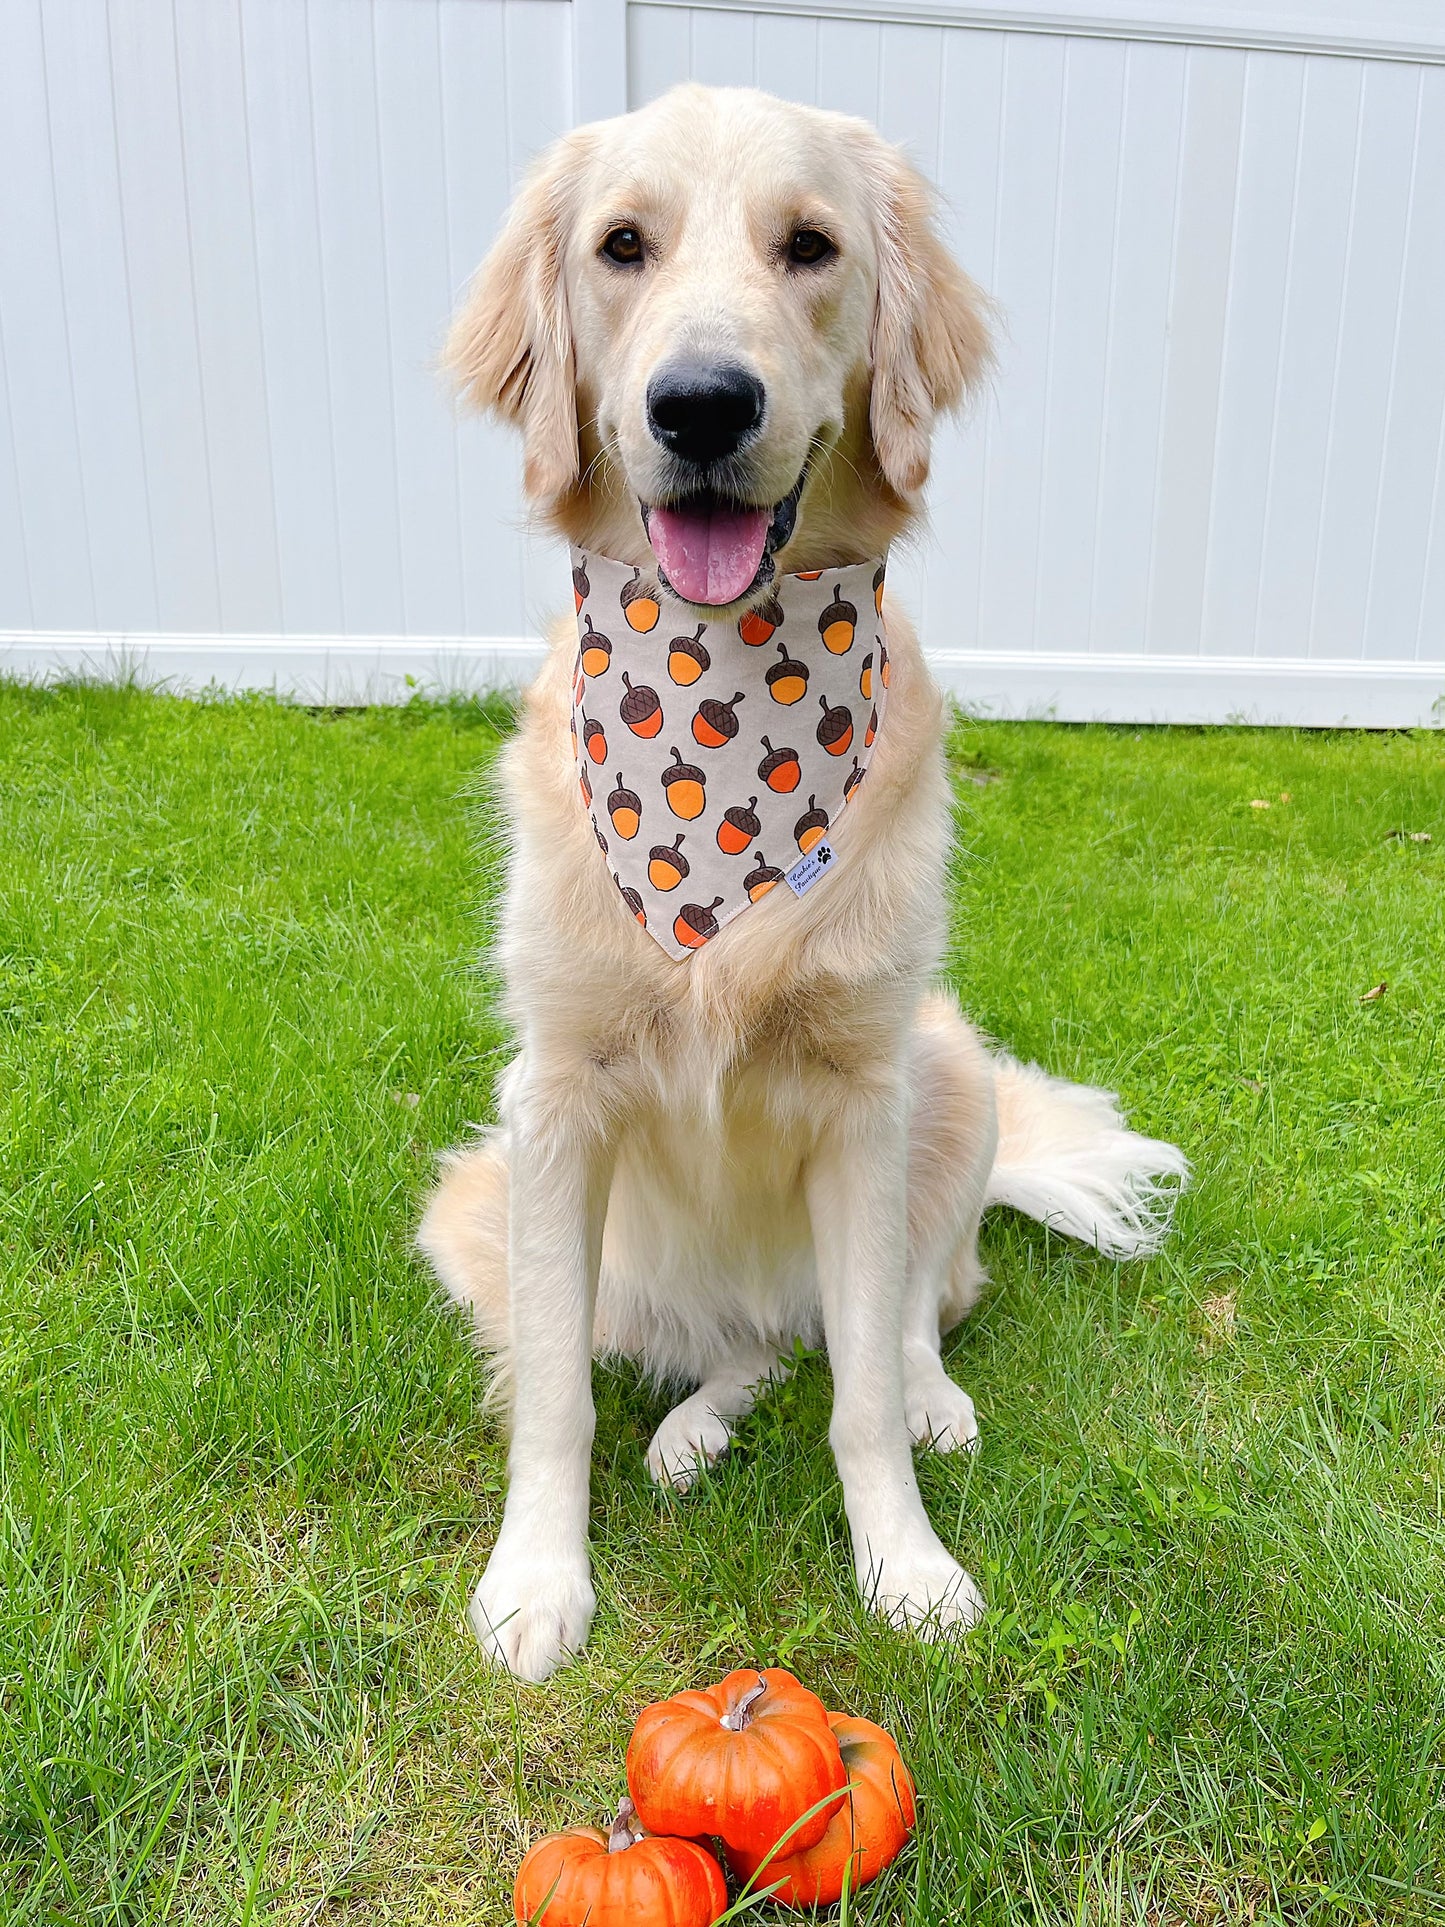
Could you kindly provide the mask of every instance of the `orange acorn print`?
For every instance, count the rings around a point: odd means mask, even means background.
[[[699,948],[717,934],[719,927],[714,912],[724,901],[723,896],[716,896],[708,906],[685,904],[673,924],[674,937],[680,944],[693,949]]]
[[[607,808],[614,830],[622,839],[630,841],[638,832],[642,810],[641,801],[637,794],[626,787],[620,772],[616,776],[616,786],[607,799]]]
[[[747,805],[735,805],[726,811],[716,833],[717,846],[727,855],[742,854],[761,832],[761,823],[754,811],[758,800],[755,796],[750,798]]]
[[[593,798],[593,793],[585,763],[579,766],[579,784],[584,806],[590,809]]]
[[[840,756],[847,753],[853,737],[853,723],[851,713],[845,706],[830,707],[825,696],[819,698],[824,713],[816,732],[817,740],[831,755]]]
[[[610,666],[612,645],[607,637],[594,630],[589,613],[584,619],[586,627],[581,643],[580,664],[587,677],[596,678],[602,676]]]
[[[625,903],[637,922],[645,929],[647,924],[645,909],[639,893],[633,888],[623,885],[620,879],[614,875],[614,879]]]
[[[884,565],[880,565],[873,579],[873,587],[876,613],[881,617],[886,570]]]
[[[809,795],[809,810],[800,817],[794,827],[794,837],[801,852],[806,855],[825,834],[829,826],[829,819],[826,811],[818,807],[815,795]]]
[[[886,691],[890,684],[890,659],[885,645],[880,640],[880,679],[883,687]]]
[[[700,623],[693,637],[674,637],[669,646],[668,667],[669,675],[675,684],[688,687],[710,668],[710,656],[701,639],[706,627],[706,623]]]
[[[758,647],[768,642],[777,628],[784,622],[783,612],[775,594],[770,596],[755,609],[747,612],[739,619],[738,630],[742,641],[749,646]]]
[[[682,855],[679,847],[685,839],[684,833],[678,833],[673,846],[656,846],[650,851],[648,875],[653,887],[661,892],[671,891],[689,874],[690,866],[687,858]]]
[[[844,799],[846,803],[863,780],[867,772],[859,764],[856,755],[852,758],[852,767],[844,783]]]
[[[580,563],[573,567],[572,574],[576,612],[580,614],[584,602],[590,591],[590,583],[586,570],[585,557]]]
[[[865,749],[870,748],[875,740],[878,726],[878,713],[876,705],[872,710],[865,733],[864,744]]]
[[[807,690],[809,671],[805,664],[789,657],[786,645],[781,641],[776,645],[781,660],[769,669],[766,676],[767,687],[773,700],[784,705],[790,705],[801,699]]]
[[[634,568],[632,580],[621,588],[619,600],[624,618],[635,632],[647,634],[655,627],[660,615],[660,605],[654,590],[640,581],[641,568]]]
[[[762,745],[767,753],[758,766],[757,775],[775,793],[789,793],[796,789],[802,775],[797,750],[790,748],[774,749],[768,737],[762,736]]]
[[[634,688],[625,670],[622,678],[626,692],[619,706],[619,715],[630,730],[639,737],[652,738],[660,732],[663,722],[663,712],[656,691],[649,686],[641,685]]]
[[[705,807],[705,777],[702,769],[683,763],[679,749],[673,746],[671,753],[675,761],[673,767],[665,770],[661,779],[665,798],[673,814],[683,820],[694,820]]]
[[[819,579],[824,571],[819,570],[815,571],[803,572],[798,572],[797,579],[801,581],[815,581]]]
[[[758,865],[744,878],[744,886],[751,901],[756,902],[770,890],[783,876],[783,870],[769,864],[760,849],[757,853]]]
[[[873,678],[874,656],[871,651],[866,654],[861,667],[859,681],[859,692],[865,701],[871,701],[873,692]]]
[[[692,721],[692,734],[699,745],[708,748],[719,748],[736,736],[739,726],[735,711],[736,705],[744,699],[744,692],[738,691],[729,703],[707,698],[701,704]]]
[[[577,753],[578,743],[575,713],[569,719],[569,725],[572,753],[575,759]],[[578,700],[580,701],[580,694]]]
[[[834,600],[823,611],[818,620],[818,628],[826,648],[833,654],[844,654],[851,648],[856,628],[857,616],[856,606],[842,597],[840,585],[835,585]]]
[[[602,725],[594,719],[588,718],[584,711],[582,719],[582,727],[583,741],[589,756],[595,764],[604,763],[607,757],[607,747],[605,735]]]

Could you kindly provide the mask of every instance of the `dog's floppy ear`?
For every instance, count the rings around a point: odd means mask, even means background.
[[[910,496],[922,487],[929,473],[931,438],[936,415],[956,407],[987,370],[991,357],[987,298],[950,255],[936,232],[932,189],[898,151],[875,136],[869,144],[878,258],[878,286],[872,332],[871,437],[884,478],[901,495]]]
[[[524,446],[524,486],[531,499],[541,502],[563,494],[576,483],[579,468],[574,349],[563,274],[563,251],[581,151],[575,135],[559,141],[536,162],[514,200],[499,238],[476,273],[464,303],[453,320],[443,359],[464,397],[475,406],[521,428]]]

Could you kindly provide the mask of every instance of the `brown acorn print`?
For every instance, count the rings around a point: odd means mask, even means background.
[[[796,750],[787,747],[774,749],[768,737],[760,739],[767,753],[758,766],[757,775],[775,793],[789,793],[797,788],[801,775],[800,761]]]
[[[608,843],[595,820],[593,819],[594,834],[599,847],[605,857],[608,853]]]
[[[634,568],[632,579],[621,588],[619,600],[622,612],[630,627],[637,633],[648,634],[655,627],[660,615],[660,607],[655,591],[640,580],[641,568]]]
[[[699,948],[717,934],[719,927],[714,911],[724,902],[723,896],[716,896],[708,906],[685,904],[673,924],[674,937],[681,944],[694,949]]]
[[[642,807],[641,801],[637,794],[624,785],[620,771],[616,779],[616,786],[607,799],[607,808],[615,832],[624,840],[630,840],[635,837],[640,826]]]
[[[582,561],[572,568],[572,578],[576,611],[580,614],[584,602],[590,592],[590,582],[586,569],[585,556]]]
[[[674,637],[669,645],[668,672],[674,683],[683,686],[692,685],[710,666],[710,654],[700,640],[707,626],[704,622],[698,626],[695,635],[688,637]]]
[[[845,706],[830,707],[825,695],[819,698],[824,714],[816,732],[818,742],[832,755],[840,756],[848,752],[853,736],[853,723],[851,713]]]
[[[880,564],[873,579],[873,587],[876,612],[881,618],[884,587],[886,572],[885,566]]]
[[[876,736],[878,725],[878,713],[876,705],[872,710],[865,733],[864,744],[865,749],[871,748]]]
[[[685,764],[678,749],[673,746],[671,753],[675,760],[673,767],[665,770],[661,779],[665,798],[673,814],[683,820],[694,820],[702,811],[706,802],[704,772],[695,766]]]
[[[735,805],[726,811],[716,833],[717,846],[727,855],[741,855],[761,832],[761,823],[755,812],[758,799],[754,795],[746,805]]]
[[[827,649],[834,654],[844,654],[851,648],[856,628],[857,616],[856,606],[841,597],[841,585],[835,585],[834,600],[823,611],[818,620],[818,628]]]
[[[786,645],[781,641],[776,645],[781,660],[767,671],[766,681],[772,700],[784,705],[792,705],[806,694],[809,675],[808,667],[803,663],[789,657]]]
[[[582,729],[583,741],[589,756],[595,764],[604,763],[607,757],[607,745],[603,727],[597,720],[588,718],[584,712],[582,718]]]
[[[747,612],[739,619],[738,630],[742,641],[749,646],[758,647],[768,642],[777,628],[783,624],[784,616],[776,595],[772,595],[756,608]]]
[[[664,892],[672,890],[689,874],[690,866],[687,858],[682,855],[679,847],[684,840],[684,833],[679,833],[672,846],[656,846],[650,851],[648,872],[649,880],[655,889]]]
[[[873,680],[874,656],[871,651],[866,654],[861,667],[859,681],[859,692],[865,701],[871,701],[873,692]]]
[[[847,802],[863,780],[866,772],[859,764],[856,755],[852,760],[852,767],[844,782],[844,801]]]
[[[729,702],[706,698],[700,705],[692,721],[692,734],[699,745],[708,748],[719,748],[736,736],[739,727],[735,706],[744,699],[744,692],[738,691]]]
[[[619,715],[628,728],[638,737],[653,738],[660,732],[663,722],[663,714],[660,701],[655,690],[645,684],[633,688],[628,672],[624,671],[622,679],[627,693],[623,697],[619,706]]]
[[[744,879],[744,886],[751,901],[756,902],[770,890],[784,876],[782,870],[768,864],[763,853],[757,850],[758,864]]]
[[[586,627],[581,643],[580,664],[587,677],[596,678],[605,674],[610,665],[612,646],[608,638],[594,630],[589,613],[584,619]]]
[[[625,903],[637,922],[645,929],[647,921],[645,910],[640,894],[633,888],[623,885],[620,879],[614,875],[614,880]]]
[[[829,819],[826,811],[818,807],[815,795],[809,795],[809,809],[798,820],[794,827],[794,836],[801,853],[806,854],[825,835],[829,826]]]
[[[584,806],[590,809],[593,798],[593,792],[586,767],[583,763],[579,768],[579,784]]]
[[[880,679],[883,687],[886,691],[890,684],[890,659],[886,647],[880,642]]]

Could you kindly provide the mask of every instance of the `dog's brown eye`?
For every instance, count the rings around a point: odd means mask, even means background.
[[[788,244],[787,257],[791,264],[813,266],[823,263],[837,251],[826,235],[817,230],[804,228],[794,232]]]
[[[602,242],[601,252],[617,264],[629,266],[640,264],[643,258],[643,244],[641,235],[633,228],[624,226],[612,230]]]

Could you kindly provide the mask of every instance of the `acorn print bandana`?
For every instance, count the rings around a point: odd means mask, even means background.
[[[640,569],[574,549],[573,582],[580,642],[572,686],[572,729],[581,797],[626,909],[674,959],[685,960],[781,881],[800,896],[835,861],[828,835],[866,774],[884,716],[889,669],[881,610],[885,565],[881,560],[776,580],[767,602],[737,620],[705,620]]]

